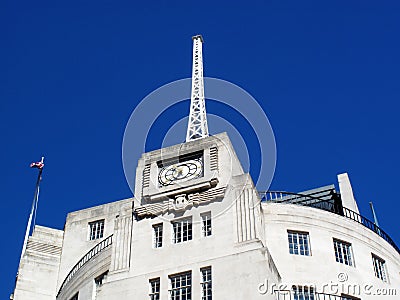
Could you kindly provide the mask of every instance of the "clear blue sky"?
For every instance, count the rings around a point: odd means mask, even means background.
[[[400,81],[400,5],[398,1],[334,1],[328,4],[320,1],[262,1],[242,4],[200,1],[197,7],[194,1],[145,1],[141,4],[131,1],[17,1],[2,0],[0,5],[0,120],[2,145],[0,153],[2,160],[0,226],[2,267],[0,299],[6,299],[12,291],[37,172],[28,168],[30,162],[46,154],[46,160],[37,223],[62,230],[67,212],[128,197],[132,195],[124,177],[121,159],[121,145],[125,125],[136,104],[151,91],[166,83],[191,76],[191,36],[200,32],[204,37],[205,75],[230,81],[244,88],[258,100],[268,116],[276,136],[278,161],[272,189],[300,191],[336,182],[336,174],[343,172],[349,173],[362,214],[371,217],[367,202],[374,201],[380,225],[400,244],[398,187],[400,163],[399,119]]]

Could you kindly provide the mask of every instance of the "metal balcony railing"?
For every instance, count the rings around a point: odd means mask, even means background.
[[[62,290],[80,269],[89,261],[111,245],[112,245],[112,239],[113,235],[111,235],[106,238],[100,242],[87,252],[75,265],[68,274],[64,281],[63,282],[57,294],[57,298],[58,297]]]
[[[314,292],[302,292],[298,293],[288,290],[281,290],[277,291],[274,291],[274,292],[276,296],[276,300],[348,300],[349,298],[344,297],[337,295],[329,294]]]
[[[337,214],[352,220],[364,226],[374,232],[386,241],[400,254],[400,249],[386,232],[370,220],[354,211],[342,206],[340,195],[332,191],[319,195],[311,195],[307,194],[278,191],[268,191],[266,192],[259,192],[259,194],[261,201],[268,201],[280,203],[294,204],[299,205],[312,207],[316,208]]]

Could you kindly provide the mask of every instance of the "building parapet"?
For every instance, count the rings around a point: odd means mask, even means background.
[[[110,235],[92,248],[78,261],[68,274],[61,285],[59,290],[57,294],[57,298],[58,297],[63,289],[74,276],[84,265],[101,252],[106,249],[110,246],[112,245],[112,241],[113,235]]]
[[[311,290],[297,292],[289,290],[278,290],[274,291],[275,297],[276,295],[276,300],[290,300],[305,299],[326,300],[345,300],[350,298],[348,297],[340,296],[338,295],[330,294],[315,292],[311,289]]]
[[[381,237],[387,242],[400,254],[400,249],[388,234],[381,228],[369,219],[350,209],[345,207],[343,207],[340,195],[334,189],[330,188],[328,189],[319,189],[314,192],[310,191],[302,193],[295,193],[283,191],[259,191],[259,195],[262,202],[268,202],[299,205],[316,208],[336,214],[352,220],[362,225],[375,233]]]

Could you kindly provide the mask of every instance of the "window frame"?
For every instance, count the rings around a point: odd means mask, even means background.
[[[389,278],[387,270],[386,261],[377,255],[373,253],[371,253],[374,271],[375,277],[381,280],[386,283],[389,283]],[[379,264],[379,271],[377,268],[376,262],[380,263]]]
[[[91,241],[97,240],[102,238],[104,237],[105,225],[105,219],[97,219],[99,220],[92,221],[88,223],[89,233],[89,235],[88,240]]]
[[[289,251],[289,253],[293,255],[308,256],[312,256],[311,245],[310,236],[309,232],[304,231],[292,230],[287,230],[287,236]],[[303,237],[300,240],[300,236],[306,236],[306,239]],[[303,254],[302,251],[302,246],[303,248]],[[307,242],[305,243],[304,243],[305,240]],[[302,244],[301,241],[303,241],[303,242]],[[290,246],[293,245],[293,247]],[[296,239],[293,238],[295,237]]]
[[[172,242],[173,244],[177,244],[187,242],[192,240],[193,238],[193,221],[192,216],[188,217],[187,217],[171,221],[172,231]]]
[[[73,295],[70,299],[71,300],[78,300],[79,298],[79,292],[77,292],[77,293]]]
[[[212,235],[212,222],[211,211],[203,213],[200,214],[201,219],[202,237],[208,237]]]
[[[314,300],[318,299],[315,297],[315,291],[316,289],[312,286],[292,285],[292,289],[291,290],[293,294],[293,300]]]
[[[107,277],[108,273],[108,271],[107,271],[94,278],[94,281],[96,288],[101,287],[104,283]]]
[[[152,245],[154,249],[161,248],[163,245],[163,223],[152,224],[152,234],[153,238],[152,241]]]
[[[204,300],[212,300],[212,267],[210,266],[206,266],[208,267],[204,267],[200,268],[200,275],[201,283],[200,281],[201,289],[201,299]]]
[[[149,279],[149,299],[152,300],[160,300],[161,292],[161,284],[160,277],[155,277],[157,278],[153,278]]]
[[[353,250],[352,243],[340,239],[334,238],[333,237],[333,242],[335,258],[336,262],[343,264],[348,266],[355,267],[355,262]],[[340,249],[341,251],[339,253],[339,246],[340,244]]]
[[[180,273],[172,274],[168,276],[169,282],[169,299],[172,300],[191,300],[192,298],[192,271],[186,271]],[[178,282],[173,280],[178,279]],[[187,284],[183,285],[183,283],[184,282]]]

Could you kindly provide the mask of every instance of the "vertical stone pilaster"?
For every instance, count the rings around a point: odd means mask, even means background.
[[[132,220],[133,222],[132,209],[130,208],[125,210],[120,215],[116,217],[115,221],[113,238],[112,253],[111,261],[110,272],[128,270],[130,266],[131,241],[132,233]]]
[[[236,235],[238,244],[239,243],[259,239],[263,239],[262,224],[260,209],[259,196],[258,198],[257,193],[253,185],[248,182],[242,186],[236,186],[234,194],[235,200],[235,209]]]

